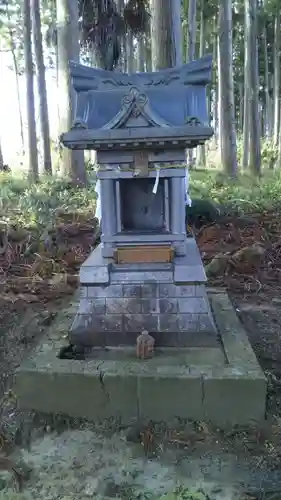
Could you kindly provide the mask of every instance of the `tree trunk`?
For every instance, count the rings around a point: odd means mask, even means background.
[[[151,36],[147,36],[146,34],[145,39],[145,59],[146,63],[145,64],[145,68],[147,72],[151,72],[152,70],[152,60],[151,41]]]
[[[138,37],[137,44],[137,70],[140,72],[144,72],[145,70],[145,58],[146,60],[145,53],[145,36],[144,34],[140,34]]]
[[[217,22],[216,17],[214,17],[213,40],[213,64],[215,71],[213,72],[213,76],[214,92],[212,105],[213,113],[214,140],[214,144],[217,146],[219,143],[219,108],[218,104],[219,98],[219,88],[218,69],[217,71],[218,63],[218,45],[217,26]]]
[[[243,131],[243,122],[244,118],[243,95],[243,83],[239,82],[238,86],[239,100],[238,107],[239,105],[239,117],[238,121],[239,131],[239,136]]]
[[[188,49],[187,60],[191,61],[195,59],[196,44],[196,27],[197,29],[196,23],[197,1],[198,0],[189,0],[188,17],[188,30],[187,51]]]
[[[219,31],[218,29],[217,44],[217,118],[218,128],[217,126],[218,134],[218,145],[220,157],[220,161],[222,162],[221,154],[222,148],[222,130],[223,126],[222,124],[223,120],[222,105],[222,76],[220,72],[222,67],[220,59],[221,58],[219,46],[220,41],[219,38]]]
[[[2,171],[3,170],[4,162],[2,149],[1,140],[0,141],[0,171]]]
[[[36,182],[39,180],[38,165],[38,160],[37,139],[36,132],[35,109],[34,89],[33,72],[32,44],[31,35],[31,27],[32,29],[31,19],[30,0],[24,0],[24,39],[25,61],[26,83],[27,112],[28,130],[29,161],[29,172],[30,180]]]
[[[187,59],[189,62],[195,59],[196,45],[196,31],[197,27],[196,20],[197,4],[197,0],[189,0],[188,11],[188,29],[187,48],[188,52]],[[193,167],[193,149],[188,149],[188,161],[189,167]]]
[[[231,0],[221,0],[219,11],[219,76],[221,88],[220,102],[221,106],[221,154],[224,171],[230,176],[235,177],[237,174],[237,158],[236,139],[235,120],[234,101],[233,78],[232,55],[232,9]]]
[[[13,61],[15,76],[16,84],[17,100],[19,116],[20,128],[21,139],[22,147],[22,153],[25,154],[24,137],[24,131],[22,113],[21,99],[19,79],[19,72],[18,65],[15,48],[15,44],[13,31],[11,28],[11,20],[9,8],[9,4],[7,1],[6,6],[6,12],[8,24],[8,32],[9,32],[11,52]]]
[[[249,163],[249,145],[250,129],[249,131],[250,123],[249,119],[250,107],[250,93],[249,89],[250,85],[249,78],[249,67],[251,54],[250,53],[250,46],[249,35],[246,29],[245,29],[244,34],[244,109],[243,114],[244,118],[243,123],[243,151],[242,166],[243,170],[247,170]],[[245,8],[245,26],[246,28],[247,22],[247,13]]]
[[[249,54],[250,54],[248,67],[249,73],[249,91],[250,95],[249,108],[249,166],[251,173],[259,176],[261,171],[261,160],[260,137],[259,97],[259,86],[258,63],[257,27],[257,0],[245,0],[246,23],[245,30],[249,39]]]
[[[69,70],[69,61],[79,61],[79,47],[78,24],[78,3],[71,0],[57,0],[57,31],[58,53],[59,112],[60,120],[60,133],[66,132],[71,128],[72,124],[75,106],[76,96],[71,84]],[[84,161],[84,151],[73,151],[62,147],[61,151],[62,169],[61,173],[67,177],[71,177],[74,184],[82,186],[86,185],[86,173]]]
[[[265,99],[265,117],[264,115],[265,123],[265,135],[268,137],[272,137],[272,112],[270,96],[269,91],[269,65],[268,58],[267,39],[267,35],[266,26],[264,22],[263,28],[263,32],[264,54],[264,62],[265,66],[264,69],[264,79],[265,85],[264,83]]]
[[[127,66],[126,68],[127,60],[126,62],[127,57],[126,52],[127,47],[126,46],[126,37],[124,36],[120,37],[120,47],[121,55],[119,59],[118,66],[119,70],[123,71],[127,71]],[[121,15],[123,15],[124,5],[124,0],[116,0],[117,10]]]
[[[43,53],[43,48],[41,27],[40,0],[31,0],[31,4],[33,19],[32,17],[33,25],[33,36],[37,73],[37,82],[40,105],[40,118],[41,138],[43,154],[43,171],[47,174],[52,174],[51,150],[50,143],[50,136],[49,121],[46,84],[45,75],[45,69]]]
[[[199,57],[203,57],[204,56],[205,48],[205,28],[204,7],[204,0],[201,0],[201,4],[200,23],[200,40],[199,53]],[[206,154],[205,145],[204,145],[197,147],[197,165],[201,167],[206,167]]]
[[[275,16],[274,33],[274,46],[273,44],[274,50],[274,131],[273,133],[274,137],[274,141],[277,146],[278,143],[278,139],[280,124],[280,95],[279,97],[280,89],[280,36],[281,38],[280,31],[281,27],[280,26],[280,9],[278,8]]]
[[[172,26],[171,30],[172,38],[173,62],[172,66],[181,66],[183,62],[183,50],[182,52],[183,47],[182,32],[181,9],[181,0],[172,0],[171,5],[171,10]]]
[[[129,29],[127,36],[126,43],[127,41],[127,52],[126,50],[127,56],[127,71],[130,75],[131,74],[134,72],[134,48],[133,43],[134,39],[133,38],[133,34],[131,30]]]
[[[181,53],[182,47],[181,38],[179,41],[180,32],[179,28],[180,22],[180,0],[151,0],[151,46],[152,68],[154,71],[175,66],[181,59]]]
[[[278,150],[278,155],[277,157],[276,168],[278,168],[280,171],[281,167],[281,129],[279,132]],[[280,121],[280,130],[281,128],[281,119]],[[280,111],[280,117],[281,115],[281,109]]]

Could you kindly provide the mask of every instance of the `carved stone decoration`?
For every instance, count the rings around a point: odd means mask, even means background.
[[[86,129],[88,128],[87,124],[83,121],[79,119],[76,119],[73,123],[72,128],[71,126],[71,130],[76,129]]]
[[[131,111],[133,116],[137,118],[141,115],[144,109],[144,107],[148,100],[148,99],[146,95],[147,94],[141,93],[134,87],[132,87],[128,93],[124,95],[122,103],[126,106],[125,107],[135,104]]]
[[[192,117],[187,117],[186,120],[186,125],[192,126],[194,127],[199,126],[203,126],[203,125],[199,119],[197,117],[191,116]]]
[[[122,101],[122,105],[121,109],[117,115],[105,125],[104,124],[103,129],[112,129],[121,128],[125,125],[131,115],[136,118],[142,116],[144,120],[141,126],[165,127],[163,128],[171,127],[171,125],[165,121],[160,117],[154,113],[149,104],[148,96],[137,88],[133,87],[124,95]]]
[[[128,105],[126,104],[131,104],[134,102],[139,106],[144,106],[148,100],[146,94],[140,92],[137,88],[133,87],[132,87],[128,93],[124,95],[123,100],[123,104]]]

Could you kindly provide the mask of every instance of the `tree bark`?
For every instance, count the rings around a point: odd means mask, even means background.
[[[65,132],[71,128],[73,119],[76,99],[76,95],[71,85],[69,69],[69,61],[79,61],[79,47],[78,24],[78,3],[71,0],[57,0],[57,31],[58,53],[59,110],[60,124],[60,133]],[[66,148],[61,148],[62,169],[61,173],[67,177],[71,177],[74,184],[82,186],[86,185],[86,173],[84,161],[84,151],[72,151]]]
[[[224,171],[230,176],[234,178],[237,174],[237,158],[236,139],[235,120],[234,101],[233,78],[232,55],[232,9],[231,0],[221,0],[219,11],[219,74],[221,94],[220,93],[221,119],[221,154]]]
[[[133,38],[133,34],[131,30],[129,28],[126,39],[127,49],[126,54],[127,52],[127,71],[130,75],[131,74],[134,72],[134,48],[133,43],[134,39]]]
[[[121,57],[120,55],[118,66],[119,70],[124,71],[124,73],[127,69],[126,65],[127,63],[126,58],[127,60],[127,56],[126,37],[124,36],[120,36],[120,45]],[[124,5],[124,0],[116,0],[117,10],[121,15],[123,15]]]
[[[201,0],[200,24],[200,40],[199,53],[199,57],[203,57],[205,52],[205,28],[204,7],[204,0]],[[196,162],[197,160],[197,165],[201,167],[206,167],[206,152],[205,145],[204,145],[197,147],[197,155]]]
[[[281,169],[281,119],[280,122],[280,129],[279,133],[278,150],[278,154],[276,164],[276,168]],[[280,116],[281,114],[281,109],[280,111]]]
[[[252,174],[259,176],[261,172],[261,156],[260,133],[259,101],[259,85],[258,62],[257,28],[257,0],[245,0],[246,23],[245,30],[249,39],[249,54],[250,54],[248,67],[249,73],[249,91],[250,95],[249,108],[249,168]]]
[[[13,61],[15,76],[16,84],[17,100],[19,116],[20,128],[21,139],[22,147],[22,153],[25,153],[24,135],[24,131],[22,113],[21,99],[19,79],[19,72],[18,65],[15,48],[15,43],[14,38],[13,31],[11,27],[11,19],[9,7],[9,3],[7,1],[6,6],[6,12],[8,24],[8,32],[9,32],[11,52]]]
[[[0,141],[0,171],[2,171],[3,170],[4,162],[2,149],[1,140]]]
[[[273,133],[274,137],[274,141],[277,146],[278,140],[280,124],[280,95],[279,97],[280,89],[280,37],[281,39],[280,30],[281,29],[280,22],[280,9],[278,8],[275,16],[274,29],[274,46],[273,44],[274,50],[274,131]]]
[[[181,26],[180,13],[180,0],[151,0],[151,46],[152,68],[155,71],[165,68],[172,67],[181,62],[182,59],[181,54],[182,47],[181,34],[179,26]]]
[[[29,163],[29,174],[30,180],[36,182],[39,180],[38,165],[38,160],[37,139],[36,132],[35,109],[34,89],[33,72],[32,44],[31,33],[32,26],[31,19],[30,0],[24,0],[24,43],[25,61],[26,83],[27,114],[28,128]]]
[[[145,70],[145,62],[146,58],[145,49],[145,36],[144,34],[140,34],[138,37],[137,44],[137,70],[140,72],[144,72]]]
[[[196,27],[197,29],[196,23],[197,1],[198,0],[189,0],[188,17],[188,33],[187,48],[188,52],[187,57],[187,61],[191,61],[195,59],[196,43]]]
[[[197,0],[189,0],[188,9],[188,26],[187,49],[187,61],[191,62],[191,61],[195,59],[196,45],[196,33],[197,25],[196,21],[197,5]],[[190,168],[193,166],[193,149],[188,149],[188,161]]]
[[[219,108],[218,104],[219,98],[219,83],[217,67],[218,67],[218,47],[217,24],[217,20],[215,15],[213,22],[214,22],[213,33],[213,64],[215,71],[213,72],[213,76],[214,92],[212,104],[213,116],[214,138],[214,144],[217,146],[219,143],[219,129],[220,131],[219,124]]]
[[[223,124],[222,101],[222,77],[220,73],[222,65],[220,60],[221,58],[219,46],[220,41],[219,36],[219,30],[218,28],[218,33],[216,43],[217,41],[217,120],[218,128],[217,126],[218,134],[218,145],[221,163],[222,161],[221,155],[222,147],[222,134]]]
[[[181,66],[183,62],[183,47],[182,32],[181,9],[181,0],[172,0],[171,5],[172,29],[171,27],[172,36],[173,66]]]
[[[47,174],[52,174],[52,165],[51,156],[50,137],[49,118],[48,111],[47,94],[45,74],[45,69],[43,53],[43,48],[41,27],[40,0],[31,0],[33,28],[33,38],[37,71],[37,82],[40,105],[40,118],[41,138],[43,154],[43,171]]]
[[[239,108],[239,114],[238,121],[239,133],[240,135],[243,131],[244,110],[243,104],[243,83],[239,82],[238,86],[239,102],[238,104]]]
[[[265,99],[265,135],[268,137],[272,137],[272,112],[271,101],[269,91],[269,64],[268,59],[267,36],[267,32],[265,22],[263,28],[263,34],[264,56],[264,79],[265,85],[264,83]]]
[[[249,119],[250,107],[250,93],[249,89],[250,87],[249,76],[250,70],[249,63],[251,55],[250,52],[250,47],[249,34],[246,28],[247,22],[247,13],[245,7],[245,17],[244,21],[245,25],[244,40],[244,109],[243,114],[244,118],[243,123],[243,151],[242,166],[243,170],[247,170],[249,163],[249,145],[250,129],[249,131],[250,123]]]

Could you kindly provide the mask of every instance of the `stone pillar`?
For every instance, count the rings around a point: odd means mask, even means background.
[[[185,179],[181,177],[175,177],[171,179],[171,231],[171,232],[175,234],[180,234],[185,233]]]
[[[101,208],[102,224],[102,233],[101,240],[106,244],[108,241],[108,237],[110,237],[116,233],[116,209],[115,204],[114,185],[114,181],[111,179],[101,179],[100,182]]]
[[[181,227],[181,232],[185,234],[186,234],[185,214],[186,210],[186,180],[185,178],[181,178],[181,192],[180,196],[181,204],[181,210],[179,216]]]

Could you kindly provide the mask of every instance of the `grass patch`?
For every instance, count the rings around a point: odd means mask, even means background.
[[[84,189],[73,187],[69,181],[58,178],[43,178],[39,184],[30,185],[25,178],[9,174],[0,174],[0,213],[1,220],[11,224],[28,227],[42,227],[52,224],[58,213],[91,214],[95,213],[96,200],[95,185],[94,179],[90,180],[89,186]],[[204,171],[192,170],[190,176],[190,188],[191,198],[210,199],[220,204],[226,204],[244,213],[278,210],[281,208],[281,172],[275,172],[267,171],[261,180],[257,180],[245,175],[239,177],[237,181],[232,181],[216,170]]]
[[[17,177],[10,174],[0,174],[0,202],[1,220],[11,224],[28,227],[45,226],[51,224],[55,219],[58,212],[65,213],[84,213],[95,214],[96,196],[94,189],[94,184],[90,184],[86,189],[78,189],[72,186],[69,181],[56,178],[45,178],[38,184],[29,185],[28,181],[22,177]]]
[[[278,210],[281,208],[281,172],[273,172],[269,170],[265,171],[264,176],[260,179],[255,179],[247,175],[240,175],[237,180],[231,180],[223,174],[216,171],[196,172],[196,170],[191,172],[190,187],[191,198],[197,198],[210,199],[219,204],[231,206],[242,213],[248,213]]]

